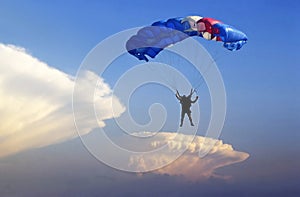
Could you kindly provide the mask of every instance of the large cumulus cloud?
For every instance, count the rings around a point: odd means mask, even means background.
[[[131,157],[129,165],[133,168],[140,170],[141,172],[151,168],[151,165],[162,163],[162,164],[169,160],[179,153],[184,152],[178,159],[166,166],[153,172],[155,173],[182,176],[189,180],[195,181],[204,180],[212,177],[223,178],[229,178],[229,176],[223,175],[218,175],[215,171],[219,168],[236,163],[241,162],[248,158],[249,154],[237,151],[233,149],[232,145],[228,144],[225,144],[220,140],[199,136],[195,136],[165,132],[161,132],[156,135],[155,140],[143,145],[153,148],[158,148],[165,145],[169,148],[167,152],[156,154],[155,152],[150,156],[144,157],[143,154]],[[211,149],[204,157],[199,157],[199,153],[206,150]]]
[[[72,109],[72,93],[74,85],[74,81],[73,77],[50,66],[27,53],[25,49],[11,45],[5,45],[0,43],[0,118],[1,122],[0,127],[0,157],[6,156],[26,149],[40,147],[55,143],[61,142],[77,136],[74,124]],[[114,116],[119,116],[125,109],[116,97],[112,96],[110,87],[100,78],[92,72],[86,72],[87,83],[84,88],[95,88],[92,84],[97,84],[95,91],[96,96],[92,102],[96,102],[95,109],[102,112],[98,116],[99,126],[105,126],[103,120],[112,118]],[[87,133],[92,130],[88,122],[90,117],[86,117],[82,120],[86,122],[84,132]],[[115,109],[114,114],[109,110],[113,99]],[[82,102],[87,102],[84,97]]]

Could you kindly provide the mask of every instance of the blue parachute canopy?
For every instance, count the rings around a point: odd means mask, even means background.
[[[145,27],[139,30],[136,35],[133,36],[127,41],[126,46],[127,51],[132,55],[136,57],[140,60],[148,61],[146,55],[154,59],[156,55],[165,48],[171,45],[181,41],[191,36],[197,36],[202,37],[208,40],[213,40],[223,42],[223,46],[229,50],[233,51],[238,50],[246,43],[248,39],[246,35],[242,32],[231,26],[225,24],[217,20],[210,18],[204,18],[200,16],[186,16],[188,17],[173,18],[163,21],[159,21],[155,22],[150,26]]]

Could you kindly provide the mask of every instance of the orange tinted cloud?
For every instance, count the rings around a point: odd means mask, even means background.
[[[132,168],[139,169],[141,172],[152,167],[151,165],[167,161],[179,152],[186,150],[177,160],[166,166],[155,171],[153,173],[175,175],[182,176],[189,180],[195,181],[204,180],[211,177],[228,178],[228,176],[220,176],[215,173],[216,169],[225,166],[244,161],[249,157],[249,154],[237,151],[233,149],[232,145],[228,144],[225,144],[220,140],[213,139],[200,136],[196,136],[191,143],[186,143],[186,141],[190,141],[195,136],[190,136],[182,134],[177,135],[181,135],[175,139],[176,133],[161,132],[156,135],[156,140],[147,145],[153,148],[158,148],[163,145],[167,145],[169,151],[158,154],[154,152],[152,156],[143,157],[143,155],[131,157],[130,164]],[[208,153],[203,157],[199,158],[199,153],[210,147],[211,144],[214,144]]]

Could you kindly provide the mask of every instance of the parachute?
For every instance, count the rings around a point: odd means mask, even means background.
[[[126,42],[126,48],[129,53],[134,56],[141,60],[149,61],[147,56],[154,58],[165,48],[171,45],[181,41],[189,37],[194,36],[198,36],[208,40],[213,40],[223,42],[223,46],[227,49],[231,51],[235,51],[240,49],[246,43],[248,39],[246,34],[229,25],[222,23],[222,22],[212,18],[207,18],[199,16],[189,16],[185,17],[172,18],[164,21],[154,22],[151,26],[147,26],[141,29]]]

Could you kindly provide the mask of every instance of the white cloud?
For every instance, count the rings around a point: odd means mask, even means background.
[[[72,92],[75,83],[73,77],[56,69],[49,66],[27,53],[25,49],[10,45],[6,45],[0,44],[0,157],[2,157],[28,149],[41,147],[67,140],[78,136],[75,129],[72,108]],[[181,151],[187,149],[187,151],[178,159],[166,167],[154,171],[154,173],[183,176],[190,180],[201,180],[216,176],[216,169],[224,166],[243,161],[250,156],[246,153],[235,151],[230,144],[224,144],[219,140],[196,136],[192,143],[188,143],[193,136],[180,134],[175,138],[175,133],[160,132],[155,136],[155,140],[149,140],[147,144],[141,144],[142,148],[148,146],[149,149],[155,149],[167,144],[168,151],[161,153],[154,153],[143,158],[143,154],[130,157],[129,167],[135,171],[146,171],[154,165],[158,166],[170,160]],[[105,126],[104,120],[119,116],[125,109],[116,97],[112,96],[112,91],[108,85],[100,78],[95,74],[91,72],[86,72],[84,78],[84,83],[80,83],[80,88],[84,91],[91,88],[94,90],[94,84],[96,84],[95,97],[91,100],[86,100],[87,98],[83,96],[76,101],[88,103],[93,103],[97,113],[98,123],[100,127]],[[81,129],[81,134],[87,133],[92,130],[90,122],[94,117],[87,116],[84,113],[80,119],[83,131]],[[203,151],[212,143],[216,143],[205,157],[199,158],[199,151]],[[145,136],[151,136],[153,133],[146,132],[138,134]],[[112,113],[111,105],[113,101],[114,105],[114,110]]]
[[[74,85],[73,77],[47,65],[31,55],[27,53],[25,49],[11,45],[0,44],[0,118],[1,122],[0,127],[0,157],[6,156],[12,154],[31,148],[40,147],[70,139],[76,137],[77,133],[75,129],[72,111],[72,93]],[[105,126],[103,120],[112,118],[113,116],[110,107],[107,103],[111,103],[114,99],[115,108],[114,115],[118,116],[125,110],[116,97],[112,96],[110,88],[103,80],[93,73],[86,72],[87,82],[85,88],[94,88],[95,79],[98,83],[94,99],[96,111],[102,113],[97,116],[101,127]],[[86,124],[85,133],[88,133],[91,129],[88,123],[90,117],[85,117]],[[86,98],[82,97],[83,102]]]
[[[233,147],[229,144],[225,144],[220,140],[213,139],[200,136],[195,136],[194,140],[190,143],[186,143],[187,141],[191,141],[194,136],[180,134],[175,139],[176,133],[161,132],[156,135],[156,140],[144,145],[153,148],[159,148],[167,143],[168,151],[163,154],[159,153],[160,154],[153,153],[152,156],[143,157],[143,155],[135,156],[131,157],[129,165],[133,168],[137,169],[140,171],[144,171],[151,168],[151,165],[163,164],[179,152],[186,150],[186,152],[175,161],[163,168],[154,171],[153,173],[183,176],[187,179],[192,181],[199,180],[204,180],[211,177],[228,178],[227,176],[222,176],[215,173],[216,169],[246,160],[249,156],[249,154],[243,152],[239,152],[233,149]],[[213,148],[209,151],[207,155],[201,158],[199,156],[199,152],[210,146],[213,142]],[[146,134],[150,134],[146,132]]]

